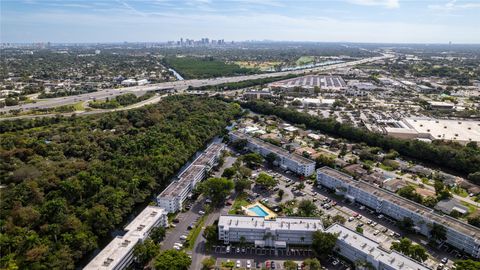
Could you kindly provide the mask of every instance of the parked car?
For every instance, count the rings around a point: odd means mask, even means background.
[[[446,264],[448,262],[448,258],[444,257],[443,259],[442,257],[441,263]]]
[[[373,234],[376,235],[377,235],[381,232],[379,230],[375,230]]]
[[[276,269],[276,266],[274,260],[273,262],[272,260],[270,265],[271,269]]]
[[[378,215],[379,220],[380,219],[383,219],[385,217],[383,216],[385,215],[382,214]]]
[[[251,266],[251,262],[252,261],[248,260],[246,262],[246,268],[249,269],[250,269],[252,265]]]
[[[201,210],[198,212],[200,215],[204,215],[205,213],[205,212]]]
[[[236,263],[236,267],[239,268],[241,267],[241,263],[240,260],[237,260]]]
[[[179,223],[179,219],[177,218],[176,218],[172,220],[174,224],[175,223]]]
[[[232,247],[228,246],[226,248],[226,253],[230,253],[231,252],[231,248]]]

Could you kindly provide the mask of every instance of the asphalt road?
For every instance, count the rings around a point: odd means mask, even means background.
[[[280,72],[267,73],[232,77],[221,77],[209,79],[195,79],[161,83],[142,86],[127,87],[118,89],[105,89],[95,92],[72,96],[42,100],[40,100],[35,103],[31,103],[5,107],[0,109],[0,112],[8,112],[14,110],[30,110],[35,109],[50,108],[69,104],[73,104],[82,101],[106,99],[108,97],[110,98],[127,93],[136,93],[137,95],[142,94],[148,91],[167,89],[174,89],[181,92],[185,91],[189,86],[196,87],[211,85],[216,85],[226,83],[265,78],[282,76],[290,74],[305,74],[313,72],[333,70],[339,68],[349,67],[361,64],[375,61],[393,57],[393,55],[384,54],[383,56],[367,58],[360,60],[308,69]]]

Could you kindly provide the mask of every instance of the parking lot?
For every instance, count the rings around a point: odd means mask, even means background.
[[[323,212],[322,216],[330,215],[331,217],[338,215],[343,217],[347,220],[344,225],[353,230],[361,227],[365,236],[376,241],[386,249],[389,249],[393,241],[398,241],[404,234],[396,225],[396,221],[386,216],[377,214],[374,210],[368,208],[357,203],[352,203],[345,201],[325,188],[316,185],[316,181],[309,180],[303,181],[296,176],[285,172],[277,168],[268,168],[262,167],[254,171],[254,175],[261,172],[265,172],[273,176],[279,181],[276,190],[259,190],[254,188],[251,192],[252,198],[264,200],[270,205],[277,205],[293,199],[300,201],[304,199],[314,201],[317,207]],[[435,269],[443,258],[448,258],[447,266],[450,267],[453,260],[457,258],[454,250],[439,250],[426,246],[428,239],[419,235],[407,235],[411,240],[424,246],[432,257],[423,263]],[[278,189],[284,189],[284,195],[281,201],[278,197]],[[300,190],[296,189],[296,185],[301,182],[305,184],[304,189]],[[256,192],[258,196],[253,196]],[[324,204],[328,204],[327,208]]]

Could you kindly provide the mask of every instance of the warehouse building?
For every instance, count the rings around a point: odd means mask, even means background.
[[[127,268],[133,262],[133,249],[136,244],[144,241],[149,235],[152,229],[159,226],[166,227],[168,222],[167,213],[162,208],[155,206],[148,206],[130,223],[125,228],[126,233],[122,236],[117,236],[83,269],[86,270],[114,270]]]
[[[313,91],[316,86],[318,89],[331,90],[341,90],[345,89],[347,85],[344,80],[340,76],[320,75],[308,75],[306,76],[289,79],[279,81],[271,83],[267,86],[274,88],[288,90],[292,90],[296,88],[308,89]]]
[[[157,196],[157,204],[169,213],[174,213],[182,209],[183,203],[188,197],[197,184],[204,179],[207,173],[215,164],[221,155],[221,151],[225,149],[225,145],[221,143],[212,143],[207,149],[194,160],[191,165],[186,168],[164,191]]]
[[[262,140],[252,137],[238,131],[231,131],[230,134],[230,141],[243,140],[247,140],[247,147],[250,151],[255,152],[265,157],[266,156],[271,153],[274,153],[278,158],[277,163],[281,168],[290,170],[298,174],[305,176],[309,176],[313,174],[315,169],[315,161],[306,158],[297,154],[288,152],[288,151],[282,148],[266,142]]]
[[[362,204],[374,209],[377,213],[381,213],[390,217],[396,220],[402,220],[405,218],[409,218],[413,220],[415,224],[414,229],[421,234],[430,237],[430,232],[432,224],[437,224],[443,226],[446,230],[446,240],[445,242],[458,249],[467,253],[476,258],[480,258],[480,229],[446,215],[440,215],[436,213],[431,209],[402,197],[396,194],[374,186],[363,181],[356,181],[350,176],[328,167],[323,167],[317,170],[317,183],[334,190],[339,194],[343,195],[348,199]]]

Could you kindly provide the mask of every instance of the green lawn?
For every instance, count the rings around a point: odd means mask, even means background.
[[[236,211],[241,209],[242,206],[246,206],[250,204],[246,199],[247,199],[247,194],[245,193],[243,193],[238,195],[233,204],[231,209],[229,210],[228,214],[236,214]]]
[[[201,217],[195,226],[190,232],[187,237],[186,241],[186,245],[185,249],[187,250],[191,250],[193,247],[197,238],[199,235],[201,231],[205,221],[206,215],[205,215]]]
[[[310,64],[314,62],[315,60],[316,59],[312,56],[301,56],[300,58],[296,60],[296,65],[301,65]]]
[[[224,61],[216,59],[209,57],[169,57],[164,59],[165,64],[170,67],[174,69],[179,73],[186,79],[203,78],[207,78],[225,76],[229,76],[249,74],[254,74],[259,70],[255,69],[243,68],[236,64],[232,63],[227,63]]]
[[[468,193],[465,189],[458,187],[454,187],[456,188],[452,188],[451,191],[455,194],[465,198],[468,197]]]

